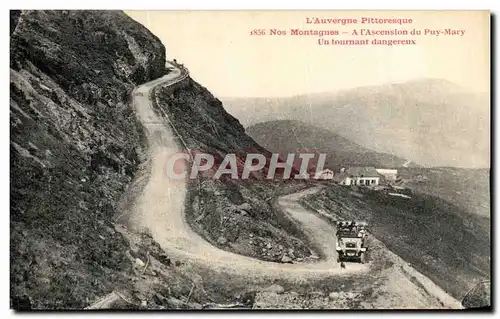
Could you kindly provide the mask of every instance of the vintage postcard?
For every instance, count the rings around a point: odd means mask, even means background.
[[[490,11],[151,11],[11,10],[10,19],[10,307],[15,310],[198,310],[219,309],[342,310],[380,309],[446,310],[491,309],[490,102]]]

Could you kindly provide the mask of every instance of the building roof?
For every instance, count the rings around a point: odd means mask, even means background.
[[[382,174],[397,174],[398,170],[396,169],[383,169],[377,168],[376,171]]]
[[[374,167],[349,167],[345,172],[348,176],[361,177],[379,177],[378,173]]]
[[[324,169],[318,172],[318,173],[333,172],[335,172],[331,169],[327,168],[325,169]]]
[[[340,172],[342,173],[335,174],[333,177],[333,181],[340,182],[342,182],[347,176],[348,175],[344,172]]]
[[[316,173],[315,172],[314,178],[318,179],[319,178],[324,175],[331,174],[331,175],[335,175],[333,170],[326,168],[328,169],[325,169]]]

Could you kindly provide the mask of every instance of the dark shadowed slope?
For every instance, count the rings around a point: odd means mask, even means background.
[[[136,85],[165,74],[165,48],[155,36],[121,12],[105,11],[14,11],[11,16],[10,107],[10,123],[11,247],[11,297],[15,300],[30,300],[32,308],[83,308],[90,302],[124,283],[126,274],[130,274],[131,266],[126,256],[128,246],[119,234],[113,232],[111,223],[117,202],[126,186],[133,177],[139,163],[144,140],[142,130],[129,103],[129,94]]]
[[[327,155],[326,167],[334,169],[349,166],[401,167],[407,161],[401,158],[391,155],[377,152],[368,149],[326,129],[302,122],[293,120],[279,120],[255,124],[247,128],[246,132],[261,145],[274,152],[287,153],[292,153],[305,150],[328,154]]]

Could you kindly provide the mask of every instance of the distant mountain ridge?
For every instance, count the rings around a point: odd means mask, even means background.
[[[229,113],[238,118],[244,126],[248,127],[261,122],[276,120],[299,120],[334,132],[362,146],[376,151],[395,155],[425,166],[476,167],[490,167],[490,128],[489,95],[470,92],[446,80],[438,79],[420,79],[407,82],[357,88],[346,90],[279,98],[228,98],[223,100]]]
[[[289,153],[308,150],[327,154],[326,167],[334,169],[346,166],[364,166],[387,167],[400,167],[407,162],[407,160],[388,154],[376,152],[361,146],[337,134],[322,128],[318,128],[306,123],[294,120],[279,120],[260,123],[256,124],[247,128],[246,131],[256,142],[272,152]]]

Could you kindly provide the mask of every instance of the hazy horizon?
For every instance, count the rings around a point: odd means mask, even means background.
[[[374,87],[380,87],[390,85],[394,85],[403,84],[411,82],[424,81],[446,81],[455,86],[459,89],[464,91],[462,93],[469,93],[478,95],[489,94],[491,93],[487,91],[482,92],[470,90],[456,83],[449,81],[445,79],[437,78],[415,78],[409,80],[389,82],[377,84],[369,85],[364,85],[347,88],[334,89],[327,91],[312,92],[281,96],[219,96],[220,99],[246,99],[244,98],[253,99],[284,99],[297,97],[307,95],[335,94],[341,93],[355,89],[358,89]]]
[[[162,41],[166,48],[168,59],[176,59],[188,67],[192,77],[217,96],[228,98],[267,97],[287,97],[304,94],[328,92],[365,86],[372,86],[404,82],[426,78],[447,80],[473,92],[488,93],[490,86],[489,44],[490,38],[490,15],[488,11],[287,11],[125,11],[128,15],[145,26]],[[313,25],[313,29],[349,31],[362,28],[379,29],[425,29],[466,29],[464,36],[435,36],[417,37],[418,45],[406,46],[360,46],[356,47],[320,46],[316,44],[316,37],[284,36],[250,36],[250,30],[260,28],[278,28],[286,30],[293,28],[311,29],[305,22],[306,17],[359,17],[365,15],[376,17],[400,16],[413,18],[414,22],[409,25]],[[353,37],[346,35],[342,39]]]

